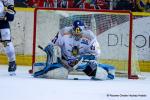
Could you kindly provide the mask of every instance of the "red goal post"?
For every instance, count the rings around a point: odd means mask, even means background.
[[[132,33],[133,25],[133,19],[132,12],[128,11],[112,10],[104,10],[84,9],[73,9],[53,8],[35,8],[34,15],[34,21],[33,38],[33,42],[32,61],[32,65],[36,62],[40,61],[44,62],[45,60],[45,55],[39,51],[37,47],[39,44],[42,45],[47,45],[43,42],[47,43],[51,40],[58,31],[59,29],[69,25],[71,25],[72,20],[77,19],[83,20],[88,27],[99,37],[98,40],[101,43],[103,43],[101,48],[105,47],[104,48],[105,55],[104,56],[102,51],[102,59],[100,59],[100,62],[103,63],[111,64],[112,65],[117,66],[117,71],[118,69],[125,70],[123,73],[126,72],[129,79],[138,79],[138,77],[137,72],[131,72],[134,70],[132,69],[136,70],[138,64],[134,64],[133,63],[133,59],[137,63],[139,62],[137,60],[133,58],[133,51],[135,48],[133,49],[133,35],[132,37],[133,31]],[[117,41],[123,41],[127,41],[127,44],[122,48],[119,46],[115,49],[115,43],[119,42]],[[110,36],[114,37],[121,36],[122,40],[117,39],[111,40]],[[123,39],[126,35],[124,37],[124,33],[126,33],[127,37]],[[119,52],[115,54],[114,56],[114,53],[116,50]],[[122,72],[122,71],[118,71],[118,72],[122,74]],[[114,43],[112,46],[111,42],[115,42]],[[118,44],[116,45],[123,45],[122,44],[122,43]],[[116,34],[112,34],[111,31],[115,33]],[[133,67],[133,65],[137,66],[134,68]],[[115,57],[119,55],[121,57]],[[120,68],[123,66],[125,68]],[[106,43],[108,44],[106,46],[105,42]],[[108,42],[110,42],[109,46]],[[106,49],[110,49],[110,51],[108,50]],[[122,32],[125,32],[123,33],[120,32],[124,31]],[[122,31],[120,31],[118,30],[122,30]],[[50,36],[49,37],[49,38],[46,37]],[[108,54],[109,51],[110,54]],[[32,70],[29,71],[32,72]],[[50,33],[53,32],[55,33]],[[106,36],[104,35],[107,34]],[[125,48],[126,50],[123,49]]]

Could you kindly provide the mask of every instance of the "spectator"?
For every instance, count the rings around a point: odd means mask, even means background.
[[[95,0],[95,8],[98,9],[108,9],[109,8],[107,3],[106,0]]]
[[[27,7],[26,0],[14,0],[15,6],[16,7]]]
[[[147,0],[147,12],[150,12],[150,0]]]
[[[133,0],[122,0],[118,1],[115,8],[113,9],[118,10],[128,10],[135,11],[134,5],[132,1]]]
[[[73,7],[76,8],[83,8],[83,2],[84,4],[85,0],[74,0],[74,2]]]
[[[142,12],[145,11],[146,11],[146,2],[148,1],[144,0],[137,0],[136,3],[137,10]]]

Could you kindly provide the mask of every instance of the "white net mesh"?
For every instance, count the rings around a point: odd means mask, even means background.
[[[131,35],[131,30],[130,32],[131,27],[132,23],[131,25],[130,13],[126,12],[119,12],[97,11],[99,12],[93,11],[73,11],[45,9],[38,9],[36,15],[35,14],[36,20],[36,25],[33,27],[36,27],[35,34],[36,34],[35,53],[35,62],[38,62],[45,61],[45,54],[41,50],[36,47],[39,45],[46,46],[54,37],[60,29],[66,26],[70,26],[74,20],[82,20],[88,28],[92,30],[97,36],[98,42],[100,43],[102,54],[101,53],[100,63],[104,63],[109,64],[116,66],[117,71],[121,72],[125,72],[128,73],[128,68],[130,67],[129,62],[129,52],[131,49],[129,49],[129,38]],[[134,55],[130,57],[132,61],[131,66],[132,66],[131,71],[131,75],[136,73],[137,72],[138,62],[135,58],[136,58],[136,49],[132,49],[132,53]]]

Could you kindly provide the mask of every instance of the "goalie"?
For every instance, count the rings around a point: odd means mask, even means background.
[[[0,43],[3,45],[4,49],[5,52],[8,58],[8,63],[9,61],[8,67],[9,65],[8,69],[8,73],[9,71],[10,75],[15,75],[16,67],[17,69],[16,60],[15,49],[13,43],[11,39],[11,33],[10,26],[9,22],[12,22],[14,19],[16,11],[15,12],[14,5],[14,0],[0,0]]]
[[[92,31],[85,27],[84,23],[83,22],[79,20],[75,20],[72,26],[66,27],[60,30],[53,40],[43,49],[44,48],[40,47],[42,49],[46,52],[47,56],[47,60],[46,63],[35,63],[33,69],[34,73],[33,76],[35,77],[39,77],[59,79],[67,79],[68,75],[69,72],[75,70],[84,72],[85,74],[89,76],[93,79],[99,80],[114,79],[115,77],[115,67],[108,65],[104,64],[100,64],[99,65],[98,60],[100,56],[100,47],[95,35],[94,34]]]

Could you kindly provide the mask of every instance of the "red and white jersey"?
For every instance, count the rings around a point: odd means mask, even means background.
[[[61,47],[63,57],[67,60],[69,59],[73,59],[80,56],[80,55],[89,54],[93,54],[97,57],[101,56],[100,55],[100,47],[95,35],[94,34],[91,30],[84,28],[82,31],[82,37],[77,41],[72,34],[73,30],[72,26],[68,27],[66,27],[60,30],[53,40],[52,41],[53,43]]]
[[[105,0],[95,0],[95,2],[96,6],[100,9],[107,9],[108,7],[108,6]]]

